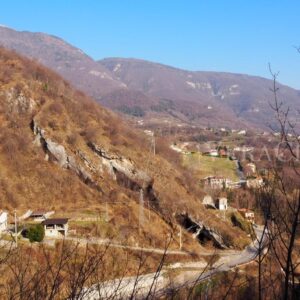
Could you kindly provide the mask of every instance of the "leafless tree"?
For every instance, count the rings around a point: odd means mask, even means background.
[[[299,255],[296,251],[295,243],[299,233],[300,195],[299,185],[300,177],[299,159],[297,149],[300,145],[299,134],[297,134],[297,127],[291,120],[291,109],[285,106],[283,102],[279,100],[279,88],[277,83],[278,73],[275,73],[270,69],[273,81],[272,91],[274,100],[271,106],[275,114],[275,117],[281,134],[281,138],[279,150],[271,165],[268,179],[265,187],[260,194],[260,199],[261,207],[263,211],[269,239],[271,253],[279,267],[283,275],[283,281],[281,295],[281,299],[295,299],[296,295],[295,286],[295,270],[297,266],[297,259]],[[260,285],[259,291],[263,290]]]

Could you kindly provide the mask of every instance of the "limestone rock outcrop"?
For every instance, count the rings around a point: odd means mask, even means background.
[[[223,238],[222,235],[212,228],[205,224],[201,221],[196,220],[191,216],[187,213],[182,213],[177,216],[177,219],[180,224],[187,229],[187,231],[193,234],[194,238],[201,240],[205,239],[213,241],[214,245],[219,248],[222,249],[227,249],[228,247]]]

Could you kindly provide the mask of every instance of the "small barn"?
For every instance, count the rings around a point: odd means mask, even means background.
[[[8,213],[3,211],[1,211],[0,214],[0,233],[6,230],[7,230],[8,218]]]
[[[228,202],[227,198],[223,197],[219,198],[218,198],[216,202],[216,207],[220,210],[227,210],[228,208]]]
[[[30,218],[35,222],[41,222],[45,220],[50,217],[50,216],[54,214],[54,211],[38,210],[31,212]]]
[[[52,237],[56,238],[59,237],[63,237],[67,236],[68,232],[68,219],[66,218],[51,218],[53,219],[48,219],[42,222],[43,227],[44,225],[45,235],[47,237]]]

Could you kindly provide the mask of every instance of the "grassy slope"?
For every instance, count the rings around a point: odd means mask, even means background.
[[[230,160],[227,158],[212,157],[204,156],[198,153],[194,153],[192,154],[184,155],[183,160],[183,164],[188,168],[194,171],[197,176],[201,179],[207,176],[213,175],[214,176],[223,176],[232,180],[236,181],[238,178],[236,172],[236,166],[235,162]]]

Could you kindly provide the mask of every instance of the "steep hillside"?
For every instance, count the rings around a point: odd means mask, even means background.
[[[270,89],[272,86],[272,81],[263,78],[239,74],[222,73],[212,72],[193,72],[182,70],[159,64],[146,61],[133,59],[112,58],[100,61],[100,64],[104,66],[114,73],[118,78],[126,84],[128,88],[140,91],[151,97],[155,97],[161,99],[162,107],[168,100],[169,106],[164,110],[174,111],[178,111],[185,115],[189,120],[203,124],[208,123],[220,125],[224,124],[232,127],[236,126],[247,125],[263,127],[267,127],[272,122],[273,116],[269,103],[273,101]],[[279,89],[279,97],[289,106],[294,108],[294,112],[300,108],[300,92],[282,85],[278,85]],[[295,122],[299,122],[297,115],[292,113]]]
[[[158,145],[158,155],[149,154],[149,142],[140,132],[133,132],[112,113],[104,109],[82,93],[75,90],[59,76],[28,59],[22,58],[4,49],[0,49],[0,118],[1,124],[0,139],[0,205],[3,209],[23,211],[36,208],[52,209],[62,214],[78,213],[85,210],[102,211],[108,206],[110,217],[109,224],[120,237],[127,241],[141,239],[144,243],[163,246],[167,235],[176,229],[178,220],[182,225],[193,220],[216,244],[231,246],[243,246],[247,240],[243,233],[204,209],[198,198],[202,193],[193,189],[191,179],[183,175],[184,170],[175,164],[177,157],[173,158],[173,163],[163,158],[176,155],[163,143]],[[193,250],[197,244],[186,232],[186,247]],[[138,204],[143,190],[145,207],[143,212]]]

